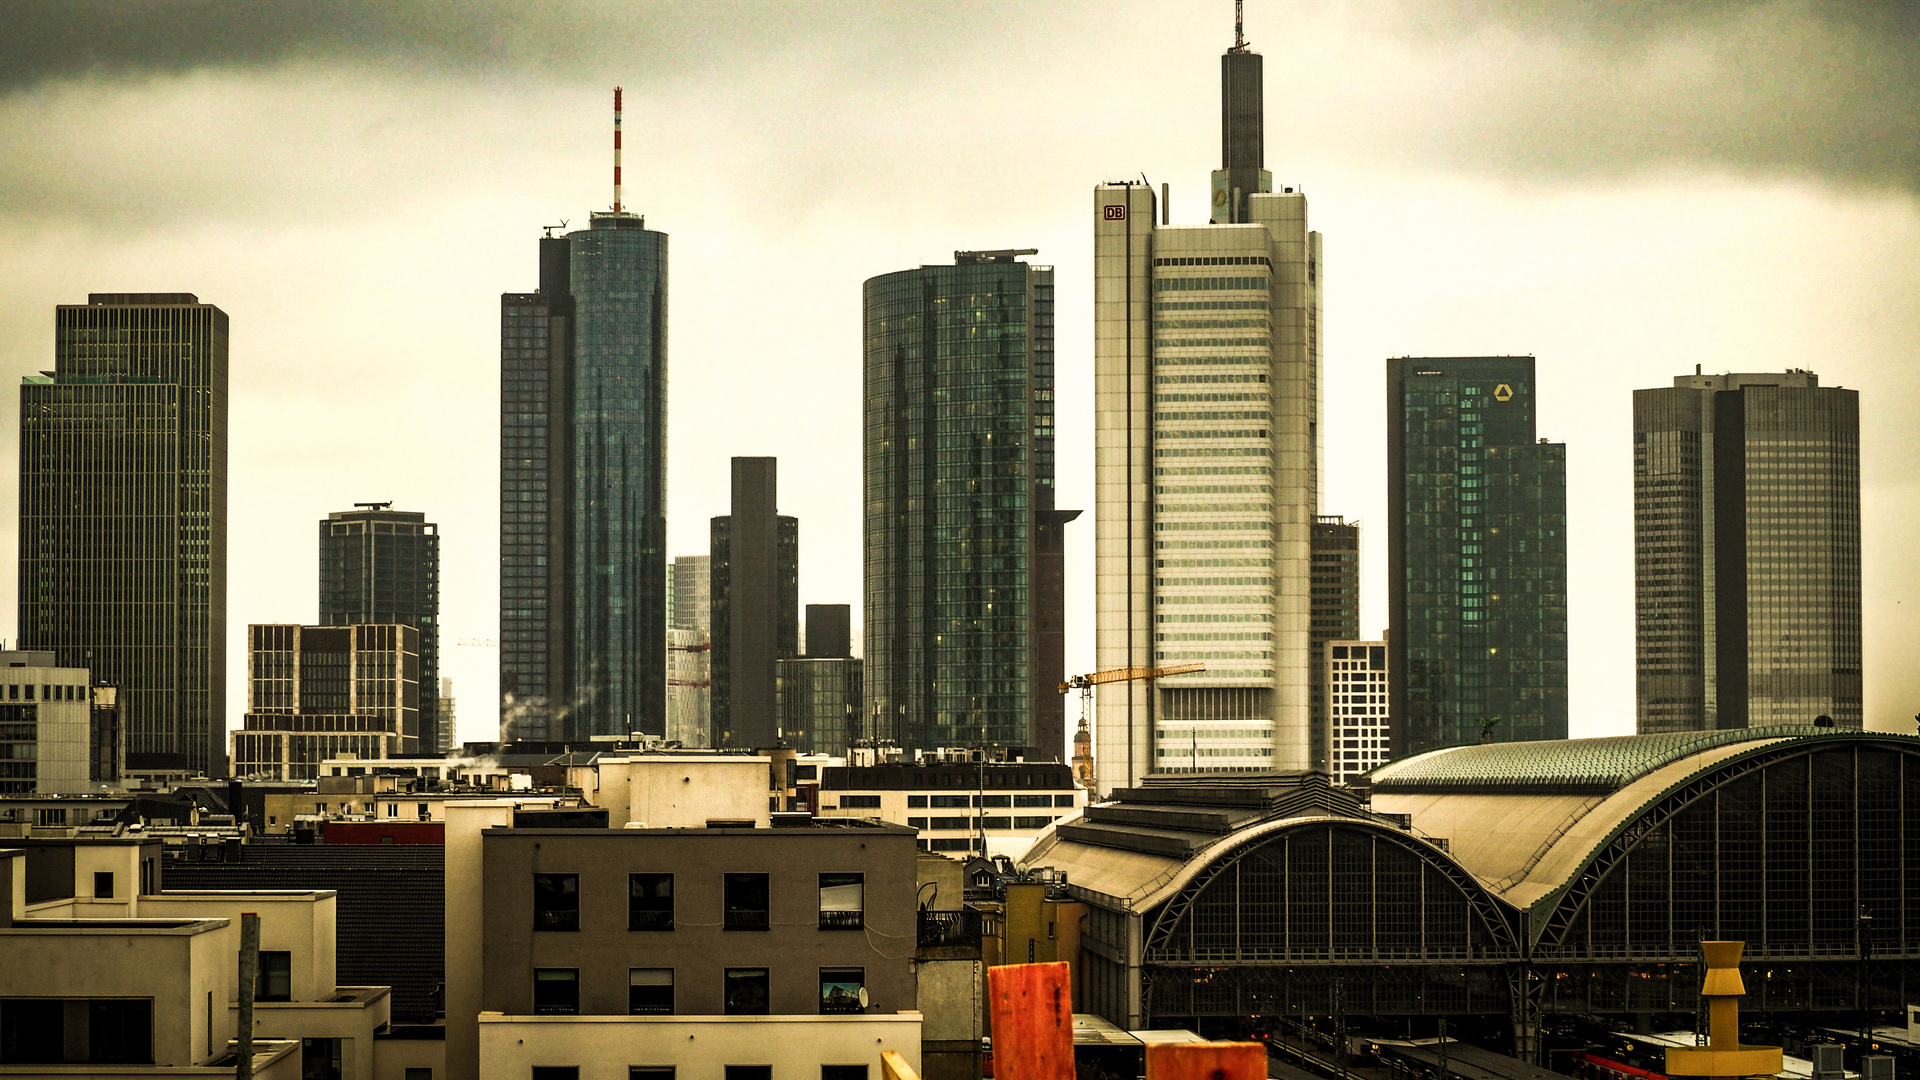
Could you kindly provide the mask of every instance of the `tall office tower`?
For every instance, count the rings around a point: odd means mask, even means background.
[[[439,541],[436,524],[426,522],[423,513],[392,511],[390,503],[360,503],[352,511],[334,512],[319,523],[319,625],[341,626],[368,623],[392,623],[412,626],[419,630],[418,674],[420,730],[404,732],[403,753],[437,757],[452,747],[440,741],[438,705]]]
[[[1824,715],[1843,728],[1862,725],[1862,671],[1858,392],[1821,386],[1815,373],[1696,375],[1662,388],[1635,391],[1633,400],[1637,627],[1637,726],[1642,733],[1807,724]]]
[[[233,732],[234,776],[284,780],[315,779],[322,760],[350,755],[369,761],[412,756],[410,732],[419,730],[418,629],[404,624],[359,624],[348,626],[304,626],[288,624],[249,625],[248,707],[241,730]]]
[[[809,605],[805,608],[805,653],[800,657],[779,660],[777,691],[780,741],[801,753],[845,756],[852,742],[865,738],[861,663],[850,654],[850,607],[846,605]]]
[[[798,654],[798,525],[795,517],[778,515],[776,459],[769,457],[732,458],[731,515],[711,519],[710,625],[712,634],[711,669],[711,733],[714,747],[768,748],[778,740],[776,689],[777,661]]]
[[[90,294],[88,304],[57,307],[54,371],[24,378],[21,390],[18,598],[19,647],[53,652],[61,668],[89,668],[99,682],[116,684],[127,727],[127,768],[146,775],[221,773],[225,765],[225,634],[226,600],[228,315],[187,293]]]
[[[1310,528],[1318,509],[1321,236],[1308,229],[1306,196],[1290,187],[1276,193],[1263,163],[1262,59],[1237,38],[1222,60],[1223,167],[1213,173],[1210,223],[1174,227],[1149,185],[1129,181],[1104,184],[1095,189],[1096,542],[1096,656],[1100,670],[1206,662],[1207,671],[1158,680],[1113,682],[1099,686],[1095,749],[1100,789],[1131,786],[1154,770],[1301,770],[1312,766],[1309,659]]]
[[[592,213],[589,228],[539,240],[539,290],[502,296],[501,595],[500,675],[502,740],[579,740],[598,734],[665,731],[666,584],[665,527],[667,339],[667,235],[645,228],[644,217],[620,210],[617,190],[614,210]]]
[[[1324,730],[1329,744],[1324,748],[1329,776],[1335,783],[1346,783],[1392,760],[1389,709],[1388,643],[1354,640],[1325,642],[1321,677],[1328,689]]]
[[[678,556],[672,561],[671,574],[673,598],[671,627],[696,631],[701,639],[706,639],[711,633],[710,605],[711,555]]]
[[[1311,532],[1310,665],[1309,701],[1312,719],[1311,767],[1317,771],[1334,772],[1327,752],[1331,736],[1328,721],[1327,645],[1330,641],[1358,639],[1360,619],[1359,523],[1348,523],[1340,516],[1316,516]]]
[[[451,677],[441,676],[438,681],[437,694],[434,700],[438,753],[442,755],[451,754],[458,745],[456,706]],[[423,721],[426,714],[422,711]]]
[[[711,580],[711,555],[675,557],[670,567],[671,616],[668,634],[667,721],[666,737],[687,747],[711,747],[711,703],[712,699],[710,594]]]
[[[953,266],[930,265],[871,278],[864,286],[864,672],[869,738],[894,740],[909,750],[981,744],[1032,749],[1055,761],[1064,753],[1065,732],[1057,686],[1064,675],[1062,649],[1052,636],[1061,624],[1062,527],[1079,512],[1055,510],[1053,268],[1017,261],[1025,250],[956,252]]]
[[[1476,358],[1400,358],[1387,360],[1390,597],[1389,670],[1391,744],[1399,756],[1478,741],[1487,727],[1498,742],[1567,738],[1567,548],[1565,530],[1566,446],[1535,439],[1536,388],[1533,357]]]

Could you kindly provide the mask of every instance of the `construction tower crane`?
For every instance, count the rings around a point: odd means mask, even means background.
[[[1150,680],[1160,677],[1203,671],[1207,667],[1203,662],[1157,667],[1133,667],[1112,669],[1071,677],[1057,686],[1062,695],[1078,689],[1081,694],[1081,708],[1079,724],[1075,737],[1074,770],[1078,781],[1090,792],[1094,791],[1095,772],[1092,745],[1093,687],[1104,683]]]

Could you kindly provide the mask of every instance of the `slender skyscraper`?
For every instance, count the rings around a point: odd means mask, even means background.
[[[1347,669],[1327,667],[1327,645],[1334,640],[1350,641],[1359,637],[1360,613],[1359,522],[1349,523],[1339,516],[1317,516],[1312,529],[1311,621],[1310,628],[1310,707],[1313,720],[1311,752],[1312,769],[1336,773],[1327,754],[1331,738],[1327,718],[1335,714],[1328,711],[1328,672]]]
[[[90,294],[88,304],[57,307],[54,371],[25,378],[21,389],[18,628],[21,649],[53,651],[60,667],[91,668],[97,681],[117,685],[127,728],[127,768],[132,773],[223,772],[225,761],[225,675],[228,316],[187,293]]]
[[[390,503],[361,503],[354,510],[332,513],[319,523],[319,624],[326,626],[365,624],[398,624],[417,628],[417,698],[417,730],[402,730],[399,756],[444,754],[451,746],[441,742],[438,711],[439,545],[436,524],[425,522],[424,513],[393,511]]]
[[[1063,526],[1080,512],[1055,510],[1053,268],[1017,261],[1032,250],[956,252],[954,266],[931,265],[872,278],[865,283],[864,489],[865,493],[864,689],[868,711],[864,734],[916,749],[983,744],[1031,749],[1051,761],[1064,758],[1062,560]]]
[[[1160,680],[1109,682],[1098,690],[1097,773],[1102,790],[1131,785],[1153,770],[1301,770],[1311,766],[1308,682],[1310,529],[1319,503],[1320,234],[1308,230],[1306,197],[1291,187],[1275,193],[1263,163],[1262,60],[1235,31],[1237,39],[1221,60],[1223,164],[1212,176],[1210,224],[1172,227],[1151,186],[1130,181],[1103,184],[1095,190],[1096,308],[1097,666],[1103,670],[1204,662],[1208,671]]]
[[[1676,376],[1672,387],[1637,390],[1633,399],[1637,639],[1637,725],[1642,733],[1810,724],[1823,714],[1842,728],[1862,725],[1862,666],[1858,393],[1823,386],[1809,370],[1781,373]]]
[[[777,704],[777,661],[797,656],[799,631],[797,518],[777,514],[777,461],[771,457],[734,457],[731,463],[731,514],[711,520],[711,578],[709,604],[713,646],[711,657],[711,732],[714,747],[769,748],[778,741]]]
[[[668,241],[666,234],[646,228],[644,218],[621,208],[617,164],[614,209],[592,213],[589,228],[539,240],[539,291],[502,296],[501,654],[502,738],[518,740],[579,740],[595,734],[664,733],[666,606],[665,525]]]
[[[1387,360],[1390,632],[1387,646],[1391,753],[1398,757],[1479,741],[1487,730],[1498,742],[1567,738],[1567,581],[1565,445],[1536,440],[1534,359],[1530,357],[1466,357]]]

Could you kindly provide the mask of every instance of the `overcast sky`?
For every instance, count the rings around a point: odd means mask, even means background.
[[[244,711],[244,625],[316,618],[315,521],[356,501],[389,500],[442,526],[444,672],[454,678],[464,739],[493,737],[496,669],[497,630],[498,295],[535,287],[538,229],[610,204],[610,88],[626,87],[626,203],[671,237],[670,553],[704,553],[709,516],[726,512],[729,456],[778,455],[782,511],[801,518],[801,602],[860,602],[860,290],[863,279],[975,249],[1034,247],[1057,269],[1062,506],[1091,507],[1091,187],[1108,178],[1170,182],[1176,223],[1203,222],[1208,172],[1219,165],[1218,55],[1232,40],[1228,2],[674,4],[293,0],[9,0],[0,45],[0,367],[14,426],[17,377],[52,366],[53,307],[99,291],[192,291],[232,317],[229,725]],[[1684,372],[1802,368],[1861,392],[1866,712],[1870,726],[1909,731],[1920,705],[1920,478],[1920,4],[1910,0],[1685,3],[1672,0],[1252,0],[1246,36],[1266,56],[1267,162],[1277,185],[1304,189],[1325,244],[1326,511],[1364,522],[1364,633],[1385,625],[1384,357],[1525,353],[1539,357],[1541,435],[1569,444],[1572,733],[1625,734],[1633,730],[1630,392]],[[1091,663],[1091,521],[1069,528],[1069,668]],[[13,564],[17,438],[0,439],[0,563]],[[0,574],[0,632],[13,639],[14,577]]]

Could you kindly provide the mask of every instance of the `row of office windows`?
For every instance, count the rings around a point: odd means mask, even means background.
[[[729,931],[762,931],[771,930],[770,875],[763,873],[724,873],[721,927]],[[675,929],[675,875],[668,873],[629,873],[628,924],[629,931],[671,931]],[[578,931],[580,927],[579,874],[542,873],[533,875],[535,931]],[[819,928],[823,930],[859,930],[864,928],[864,881],[862,873],[819,873]]]
[[[772,1080],[772,1064],[729,1064],[724,1066],[723,1080]],[[864,1064],[823,1064],[820,1068],[820,1080],[868,1080],[868,1066]],[[628,1080],[675,1080],[675,1067],[670,1065],[633,1065],[628,1067]],[[531,1067],[531,1080],[579,1080],[580,1071],[578,1066],[536,1066]],[[407,1080],[412,1080],[414,1071],[427,1072],[431,1070],[409,1070]]]
[[[723,972],[723,1014],[728,1015],[767,1015],[770,1011],[770,970],[766,968],[724,968]],[[580,974],[577,968],[535,968],[533,974],[533,1012],[537,1015],[578,1015],[580,1011]],[[674,1015],[676,971],[672,968],[629,968],[628,1014],[633,1015]],[[820,1014],[857,1014],[863,1012],[864,968],[820,968],[818,974]]]
[[[934,831],[971,831],[976,829],[995,830],[1020,830],[1043,829],[1051,825],[1056,817],[1048,815],[962,817],[908,817],[907,822],[911,828]]]

